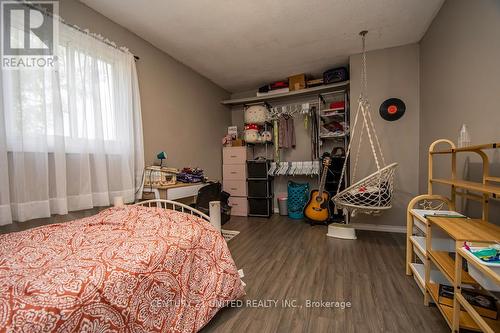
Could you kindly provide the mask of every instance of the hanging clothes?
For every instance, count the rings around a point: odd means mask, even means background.
[[[296,148],[296,141],[294,125],[294,121],[292,117],[286,116],[282,116],[279,120],[279,147],[287,149],[288,148]]]

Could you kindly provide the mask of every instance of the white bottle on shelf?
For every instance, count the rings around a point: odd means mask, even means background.
[[[459,148],[466,147],[471,145],[471,138],[467,128],[466,124],[463,124],[460,130],[458,141],[458,146]]]

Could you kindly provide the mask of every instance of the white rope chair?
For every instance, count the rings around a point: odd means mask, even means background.
[[[362,117],[357,152],[354,165],[352,178],[354,183],[341,191],[341,187],[342,181],[339,182],[337,193],[332,199],[336,205],[336,209],[346,209],[354,216],[358,211],[367,214],[378,215],[383,211],[391,208],[394,188],[394,176],[397,166],[397,162],[387,165],[380,144],[371,115],[369,102],[367,96],[367,83],[366,60],[365,37],[367,30],[360,33],[362,37],[363,49],[362,55],[361,90],[358,106],[355,117],[353,126],[351,130],[351,139],[347,150],[340,180],[344,179],[344,177],[348,163],[348,158],[352,149],[352,140],[357,134],[360,121],[360,114]],[[355,181],[360,152],[363,140],[363,135],[366,130],[373,156],[377,169],[375,172],[356,182]]]

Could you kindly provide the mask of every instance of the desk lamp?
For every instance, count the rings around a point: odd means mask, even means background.
[[[157,154],[157,157],[160,161],[160,168],[162,168],[163,162],[163,160],[165,160],[167,156],[167,154],[163,151],[162,151]]]

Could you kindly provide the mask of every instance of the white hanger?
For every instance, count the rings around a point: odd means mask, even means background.
[[[271,165],[270,169],[268,171],[268,175],[273,176],[274,176],[275,171],[277,167],[277,163],[276,162],[272,162]]]
[[[292,166],[289,172],[290,175],[295,175],[297,173],[299,166],[299,162],[292,162]]]
[[[319,161],[290,161],[288,162],[271,162],[271,166],[268,172],[269,175],[274,176],[286,175],[290,176],[303,175],[319,175],[321,170],[321,166]]]

